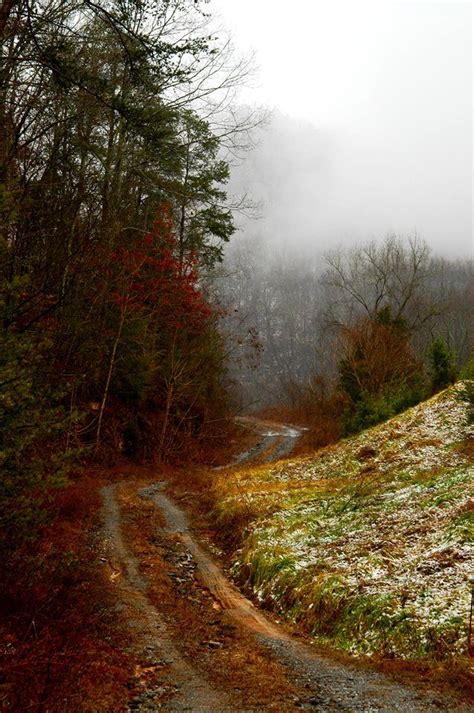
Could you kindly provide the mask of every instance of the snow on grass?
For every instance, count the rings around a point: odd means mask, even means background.
[[[450,656],[465,652],[469,602],[468,577],[474,573],[473,521],[474,507],[474,464],[461,445],[474,436],[472,428],[467,426],[466,408],[454,387],[390,421],[308,457],[228,474],[219,481],[220,517],[245,513],[247,526],[242,548],[235,556],[234,571],[236,578],[250,586],[261,601],[309,628],[314,635],[354,653],[379,653],[406,657],[427,655]]]

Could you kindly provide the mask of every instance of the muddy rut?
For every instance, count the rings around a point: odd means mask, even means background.
[[[205,679],[199,676],[192,666],[183,659],[171,638],[165,622],[156,607],[151,604],[146,593],[148,585],[139,572],[139,565],[124,543],[120,523],[120,515],[115,486],[108,486],[103,490],[104,506],[104,514],[106,525],[107,547],[111,555],[110,564],[112,568],[111,578],[116,579],[122,606],[122,620],[128,624],[132,633],[131,651],[136,654],[139,660],[144,662],[143,669],[163,669],[166,673],[160,683],[147,698],[147,707],[162,707],[163,699],[172,698],[172,703],[167,706],[167,710],[192,710],[194,705],[196,710],[223,710],[227,708],[227,701],[209,686]]]
[[[336,662],[315,652],[309,643],[299,641],[255,607],[227,578],[206,547],[198,542],[186,514],[170,496],[165,482],[148,484],[128,482],[103,489],[106,557],[110,578],[116,588],[120,621],[129,629],[129,649],[138,662],[138,672],[144,671],[142,690],[130,703],[129,710],[210,711],[366,711],[468,711],[468,707],[447,696],[398,684],[379,672]],[[262,423],[260,439],[255,446],[239,456],[236,462],[275,460],[289,454],[300,434],[299,429]],[[169,575],[158,591],[154,583],[155,571],[143,576],[143,564],[126,541],[121,503],[125,495],[139,529],[141,516],[149,529],[148,560],[153,565],[154,548],[162,558],[155,564]]]

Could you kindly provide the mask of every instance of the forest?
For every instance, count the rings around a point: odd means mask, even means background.
[[[299,256],[289,250],[273,253],[263,240],[241,240],[230,246],[216,289],[222,303],[228,307],[223,323],[225,334],[241,333],[239,355],[229,367],[239,388],[234,396],[242,407],[254,409],[284,405],[313,427],[316,440],[314,445],[325,445],[330,438],[356,431],[389,417],[453,382],[470,360],[473,348],[472,319],[474,304],[472,260],[452,260],[435,255],[425,240],[416,235],[409,236],[386,235],[378,241],[369,241],[347,248],[339,247],[322,254],[303,252]]]
[[[22,520],[26,517],[28,495],[62,477],[76,457],[118,450],[134,455],[168,457],[179,433],[181,447],[225,416],[227,405],[224,383],[224,346],[217,328],[218,310],[205,296],[200,279],[222,258],[222,246],[233,233],[232,212],[224,190],[229,168],[222,155],[240,141],[253,122],[251,115],[234,118],[225,102],[246,66],[230,63],[227,46],[219,47],[206,32],[207,17],[198,3],[97,2],[2,3],[1,145],[2,415],[2,521],[14,517],[10,499],[22,500]]]
[[[252,72],[251,61],[235,54],[230,40],[215,34],[205,0],[4,0],[0,7],[1,64],[0,75],[0,495],[1,608],[8,614],[1,628],[9,644],[1,653],[8,674],[0,680],[0,709],[4,701],[3,680],[21,682],[31,668],[35,670],[32,698],[36,710],[61,710],[47,705],[54,685],[72,686],[57,660],[58,652],[67,650],[80,671],[88,645],[96,661],[109,661],[111,678],[122,665],[119,654],[96,641],[87,627],[72,645],[66,635],[74,609],[86,619],[93,588],[82,531],[97,515],[99,489],[113,477],[103,469],[150,466],[166,469],[221,465],[238,435],[233,417],[246,413],[287,421],[307,428],[304,449],[317,449],[386,421],[463,378],[474,379],[473,346],[474,281],[472,260],[439,257],[422,236],[389,234],[345,248],[273,251],[271,243],[236,230],[239,213],[252,210],[251,197],[231,195],[227,185],[233,166],[254,144],[270,119],[262,110],[235,103],[235,91]],[[101,692],[106,702],[96,710],[123,710],[112,694]],[[91,710],[75,702],[67,710]]]

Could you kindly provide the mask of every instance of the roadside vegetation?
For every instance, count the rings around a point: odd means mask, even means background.
[[[316,639],[356,655],[362,654],[411,659],[467,659],[467,635],[470,595],[468,579],[474,564],[474,498],[473,431],[467,417],[467,405],[462,397],[463,385],[456,385],[381,425],[305,457],[262,467],[228,471],[217,479],[215,515],[223,531],[238,528],[238,545],[231,558],[235,580],[251,591],[261,604],[304,626]]]
[[[100,565],[101,545],[101,509],[100,486],[105,482],[97,471],[86,476],[72,476],[67,488],[56,491],[43,509],[45,522],[21,545],[9,551],[2,564],[2,585],[0,591],[0,672],[0,709],[18,711],[47,709],[53,711],[78,710],[122,710],[138,683],[135,677],[134,663],[126,649],[123,634],[117,626],[116,601],[112,583]]]

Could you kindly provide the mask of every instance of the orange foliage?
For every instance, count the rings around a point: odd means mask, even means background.
[[[341,336],[344,353],[343,367],[344,371],[349,377],[352,383],[352,387],[359,391],[363,390],[375,394],[380,392],[385,388],[403,383],[420,373],[421,365],[415,358],[410,342],[410,334],[404,327],[392,322],[387,323],[370,319],[359,320],[356,325],[342,329]]]

